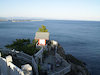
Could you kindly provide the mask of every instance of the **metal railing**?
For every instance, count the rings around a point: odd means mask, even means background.
[[[70,72],[71,66],[70,64],[69,66],[68,66],[61,70],[52,74],[53,75],[63,75],[69,72]]]
[[[57,52],[56,55],[56,56],[64,61],[67,65],[66,66],[66,67],[59,71],[52,74],[53,75],[63,75],[69,72],[70,72],[71,68],[71,65],[68,63],[67,62],[67,61],[62,58]]]

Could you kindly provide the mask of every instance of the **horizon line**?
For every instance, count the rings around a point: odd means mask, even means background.
[[[37,17],[18,17],[14,16],[16,17],[0,17],[0,19],[3,18],[1,19],[5,18],[3,19],[7,18],[6,19],[8,18],[8,20],[12,18],[14,18],[19,19],[17,18],[22,19],[20,18],[27,19],[34,19],[47,20],[63,20],[76,21],[95,21],[99,22],[100,20],[95,20],[83,19],[58,19],[54,18],[56,19],[51,18],[47,18]]]

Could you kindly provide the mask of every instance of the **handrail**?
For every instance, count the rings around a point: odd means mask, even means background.
[[[43,53],[44,50],[43,47],[33,56],[38,56],[38,55]]]
[[[61,70],[52,74],[53,75],[59,75],[68,73],[70,70],[71,66],[70,65]]]
[[[35,68],[36,75],[38,75],[38,68],[35,60],[34,57],[27,54],[26,53],[13,50],[2,50],[0,48],[0,51],[4,52],[2,53],[6,53],[9,54],[7,53],[16,54],[17,58],[28,62],[32,64],[33,68]],[[0,56],[0,58],[1,58],[1,57]]]
[[[24,75],[24,72],[19,68],[17,66],[10,62],[7,62],[5,58],[0,57],[1,62],[0,63],[3,65],[0,65],[1,67],[5,65],[4,64],[6,64],[5,67],[6,68],[5,71],[6,73],[8,69],[9,72],[16,70],[17,72],[17,74],[22,75]],[[9,74],[8,72],[7,75]],[[3,62],[3,63],[2,64],[2,62]],[[7,65],[8,64],[10,65]],[[12,71],[9,71],[10,70]]]
[[[63,69],[59,71],[52,74],[53,75],[63,75],[69,72],[71,68],[71,66],[72,65],[68,64],[67,61],[62,58],[57,52],[56,54],[59,58],[63,59],[64,63],[65,61],[66,63],[67,64],[69,65],[67,66]]]
[[[9,61],[9,66],[12,70],[15,69],[16,69],[19,74],[24,75],[23,71],[12,63],[10,62]]]

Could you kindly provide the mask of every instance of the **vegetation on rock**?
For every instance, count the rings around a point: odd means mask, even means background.
[[[77,59],[73,56],[71,54],[67,54],[66,56],[66,60],[71,62],[77,65],[83,66],[84,68],[85,64],[85,63]]]
[[[42,25],[41,28],[39,28],[38,32],[48,32],[48,29],[46,29],[46,26]]]
[[[30,39],[15,39],[17,40],[12,42],[14,43],[6,45],[5,47],[9,49],[14,49],[18,51],[23,51],[23,52],[28,54],[31,55],[32,55],[38,51],[40,49],[37,49],[35,44],[37,43],[33,40],[33,43],[30,42]]]
[[[65,54],[64,50],[60,45],[59,43],[58,48],[58,49],[57,53],[61,55],[59,56],[62,56],[65,60],[71,64],[71,71],[68,73],[64,75],[90,75],[90,74],[87,68],[86,69],[86,65],[83,61],[79,60],[70,54]]]

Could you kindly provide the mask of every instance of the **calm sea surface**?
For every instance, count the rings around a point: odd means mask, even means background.
[[[86,21],[72,21],[56,20],[48,20],[44,21],[28,22],[0,22],[0,48],[4,48],[5,45],[8,44],[12,43],[13,40],[20,38],[30,38],[31,40],[34,39],[35,33],[42,24],[46,26],[50,33],[50,39],[53,40],[57,40],[62,46],[65,50],[66,53],[70,53],[71,54],[77,58],[85,62],[86,62],[87,66],[87,67],[91,73],[93,75],[100,75],[100,22],[96,22],[90,21],[92,22]]]

